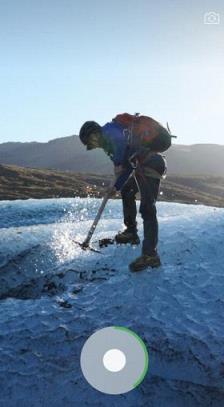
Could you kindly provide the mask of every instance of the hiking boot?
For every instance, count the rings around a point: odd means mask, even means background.
[[[159,256],[156,253],[156,255],[149,256],[151,255],[142,255],[134,260],[133,262],[129,264],[129,267],[132,272],[137,272],[145,269],[149,267],[159,267],[161,264]]]
[[[116,243],[121,244],[125,244],[129,243],[133,245],[138,245],[140,242],[140,240],[136,230],[134,230],[134,231],[127,228],[122,232],[118,233],[115,237],[115,239]]]

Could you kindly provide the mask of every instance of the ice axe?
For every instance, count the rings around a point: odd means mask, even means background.
[[[83,243],[76,241],[73,242],[77,244],[84,250],[88,250],[87,249],[94,252],[102,254],[100,251],[93,248],[89,246],[90,241],[95,231],[97,225],[100,219],[106,205],[108,201],[115,186],[118,177],[114,177],[110,184],[108,189],[107,190],[102,202],[99,208],[96,216],[90,228],[86,238]],[[114,239],[103,239],[99,241],[99,246],[101,247],[105,247],[109,245],[110,244],[114,243]],[[121,190],[134,173],[135,169],[133,168],[131,172],[127,174],[127,176],[124,181],[122,185],[122,186]]]
[[[108,189],[107,190],[102,202],[99,208],[95,218],[89,230],[86,238],[83,242],[83,243],[75,241],[73,242],[79,245],[83,250],[90,250],[94,252],[102,254],[100,251],[93,248],[89,246],[90,241],[95,231],[97,225],[100,219],[108,200],[109,200],[110,197],[115,185],[117,179],[115,176],[111,182]]]

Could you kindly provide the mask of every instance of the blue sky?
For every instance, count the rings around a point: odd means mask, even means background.
[[[168,121],[173,132],[178,136],[177,143],[182,144],[205,143],[223,144],[224,69],[224,3],[220,0],[200,0],[196,1],[159,0],[155,1],[143,0],[52,0],[0,0],[0,83],[1,89],[0,112],[1,131],[0,142],[13,141],[47,141],[51,139],[78,133],[80,127],[84,121],[93,119],[101,124],[111,120],[117,113],[126,112],[132,113],[137,112],[154,117],[164,124]],[[208,25],[203,22],[204,13],[211,11],[220,12],[220,24]]]

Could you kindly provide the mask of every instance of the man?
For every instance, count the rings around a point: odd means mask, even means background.
[[[142,254],[129,265],[130,270],[136,272],[151,267],[159,267],[161,263],[157,252],[158,234],[158,225],[156,209],[156,203],[161,179],[166,170],[166,164],[162,155],[156,152],[156,148],[153,150],[153,142],[150,149],[144,149],[138,154],[129,142],[128,134],[120,124],[114,121],[107,123],[102,127],[97,123],[93,121],[86,121],[81,128],[79,136],[82,143],[86,146],[87,150],[91,150],[97,148],[102,148],[114,163],[114,171],[117,176],[115,187],[117,191],[121,191],[123,206],[124,223],[126,228],[123,232],[119,233],[115,236],[115,242],[122,244],[129,243],[135,245],[139,244],[140,240],[137,231],[136,214],[137,216],[135,196],[139,190],[141,199],[140,208],[140,212],[143,219],[144,238],[142,246]],[[136,168],[132,176],[133,166]],[[155,148],[157,143],[154,142]],[[131,157],[134,157],[132,162]]]

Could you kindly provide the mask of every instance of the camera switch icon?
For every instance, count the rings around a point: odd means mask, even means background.
[[[220,14],[214,11],[209,11],[211,12],[206,12],[204,15],[204,24],[209,25],[219,25],[220,23]]]

